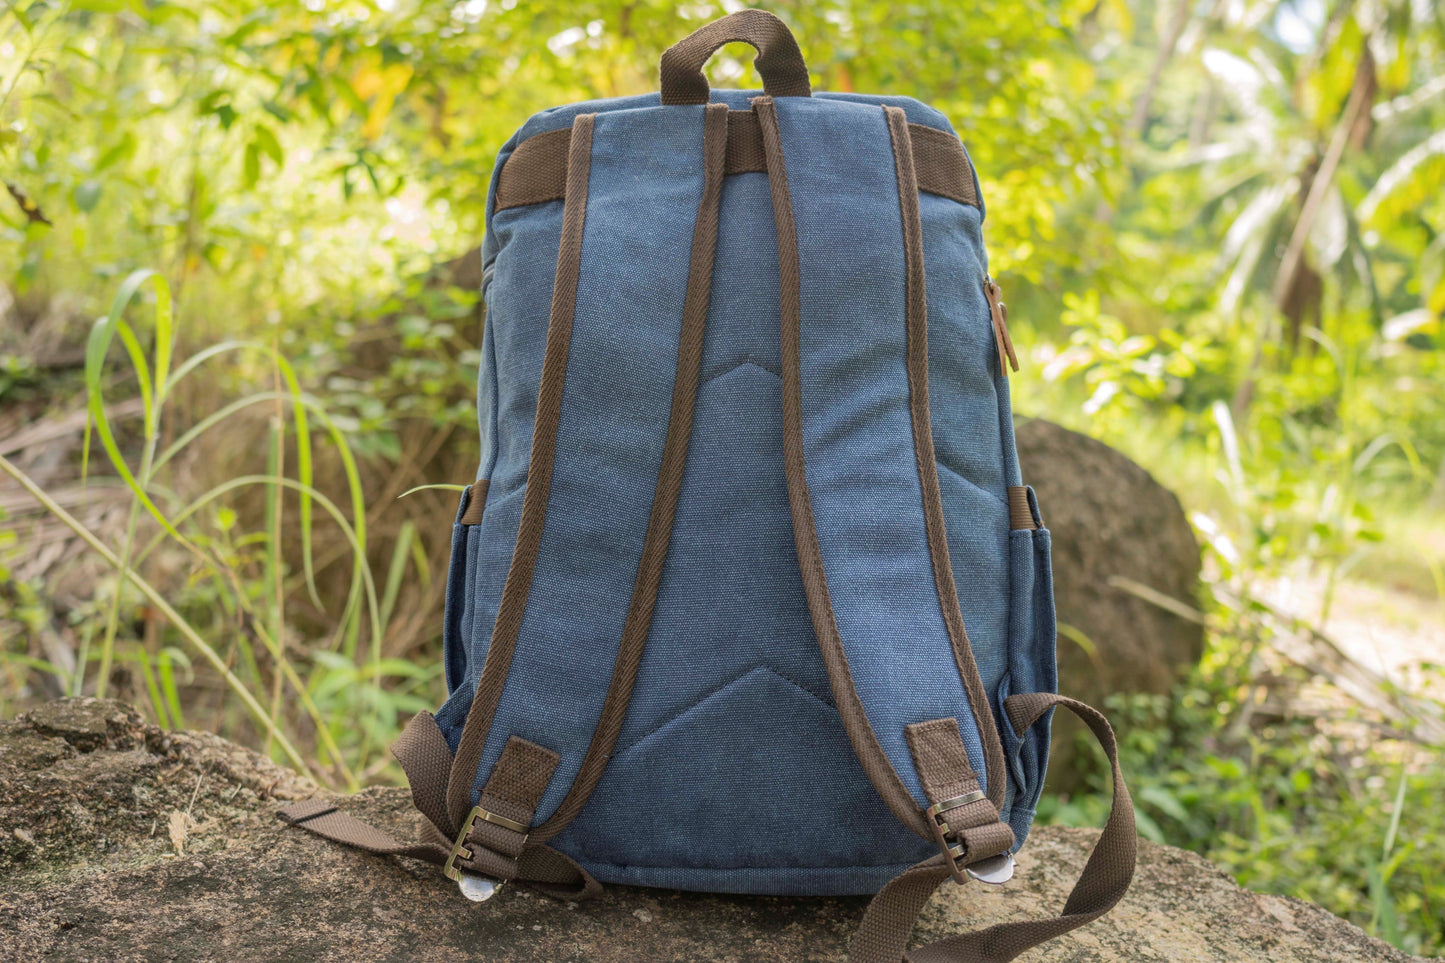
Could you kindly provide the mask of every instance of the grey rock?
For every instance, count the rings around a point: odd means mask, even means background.
[[[0,727],[0,824],[11,831],[0,835],[0,959],[22,961],[303,961],[324,960],[648,963],[779,961],[841,962],[867,899],[789,899],[708,895],[613,887],[598,901],[567,904],[511,885],[482,907],[467,903],[433,866],[347,851],[275,820],[277,806],[316,792],[308,780],[213,735],[156,730],[123,704],[86,699],[57,701]],[[1312,904],[1243,891],[1204,858],[1144,842],[1134,889],[1108,917],[1023,958],[1030,963],[1177,963],[1409,963],[1411,959]],[[1097,834],[1040,826],[1021,857],[1019,876],[1001,889],[946,886],[925,912],[917,937],[932,940],[976,925],[1058,912]],[[417,820],[404,789],[374,787],[344,801],[347,810],[397,833],[411,832]],[[166,829],[172,812],[191,814],[181,855]]]

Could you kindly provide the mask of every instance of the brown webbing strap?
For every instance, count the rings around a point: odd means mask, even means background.
[[[377,855],[394,855],[419,859],[439,866],[445,863],[450,852],[451,843],[442,832],[428,823],[424,826],[423,840],[412,844],[401,843],[389,834],[338,810],[333,802],[323,799],[314,799],[282,809],[278,814],[283,821],[334,842]],[[516,870],[512,878],[552,896],[576,900],[594,898],[602,893],[602,887],[575,861],[556,850],[540,845],[528,845],[516,861]],[[469,860],[459,859],[457,867],[485,875],[485,869]]]
[[[600,893],[600,887],[573,860],[540,844],[562,830],[580,812],[602,774],[624,720],[648,636],[681,489],[694,412],[717,241],[727,142],[728,109],[721,103],[707,107],[703,131],[704,182],[693,239],[668,431],[640,564],[606,700],[575,782],[554,814],[539,827],[529,828],[536,808],[559,761],[556,752],[512,736],[482,790],[479,807],[487,816],[459,818],[455,791],[460,784],[470,793],[485,737],[469,742],[467,732],[480,724],[477,698],[466,721],[455,761],[430,713],[417,714],[392,749],[411,783],[414,804],[429,820],[422,843],[407,846],[324,803],[288,807],[281,817],[330,839],[377,853],[407,855],[444,864],[457,834],[467,825],[466,856],[457,860],[457,867],[497,879],[519,879],[547,892],[574,898]],[[544,362],[530,479],[550,476],[559,411],[549,407],[560,396],[575,296],[583,213],[569,205],[564,214],[558,273]],[[571,147],[589,143],[588,155],[569,159],[570,195],[579,209],[585,207],[591,116],[578,119],[578,137],[568,137]],[[519,534],[517,552],[537,553],[537,546]],[[519,568],[515,554],[504,599]],[[471,497],[484,496],[485,482],[478,482]],[[546,450],[538,462],[539,443]]]
[[[807,480],[802,427],[801,375],[801,294],[798,243],[785,162],[775,105],[770,97],[762,96],[752,101],[759,120],[766,156],[779,253],[781,320],[781,350],[784,464],[799,566],[812,621],[842,723],[867,775],[896,818],[925,839],[933,839],[929,825],[889,760],[869,722],[852,677],[829,592]]]
[[[953,830],[975,830],[990,823],[1002,828],[993,834],[999,845],[986,853],[984,837],[975,832],[976,847],[949,870],[1005,852],[1013,842],[1006,826],[998,820],[1005,776],[1002,749],[959,617],[957,626],[949,626],[950,643],[984,749],[990,776],[986,812],[976,807],[960,814],[957,828],[950,823],[951,839],[944,840],[937,821],[920,809],[879,742],[856,688],[830,596],[808,484],[803,435],[801,353],[801,296],[798,240],[776,106],[769,96],[753,100],[762,136],[778,241],[781,311],[781,356],[784,462],[798,559],[813,626],[843,726],[867,776],[896,817],[914,832],[948,850],[960,837]],[[895,140],[895,158],[900,159],[900,196],[912,196],[912,210],[904,202],[904,235],[912,235],[908,256],[907,307],[909,374],[915,447],[921,430],[928,444],[917,455],[932,465],[931,431],[927,417],[927,343],[921,241],[916,194],[907,160],[908,142]],[[940,559],[938,542],[929,538],[941,606],[946,609],[949,598],[957,610],[956,593],[944,594],[953,585],[945,545]],[[930,535],[942,535],[941,502],[935,497],[931,518],[926,474],[920,461],[925,513],[930,515]]]
[[[446,807],[447,780],[452,764],[452,753],[431,713],[422,711],[411,719],[390,750],[401,765],[407,777],[415,807],[425,816],[430,824],[455,837],[456,827]]]
[[[447,855],[448,847],[424,842],[403,844],[389,834],[340,811],[334,802],[323,798],[315,798],[280,809],[278,816],[285,822],[305,829],[315,834],[373,854],[384,855],[401,855],[441,864]]]
[[[1050,920],[1003,924],[941,941],[905,955],[908,939],[920,911],[940,882],[960,876],[962,866],[1008,851],[1014,842],[1011,829],[999,820],[996,800],[980,796],[955,719],[933,720],[906,728],[911,753],[932,808],[957,803],[929,818],[919,811],[878,743],[852,681],[829,595],[806,478],[801,411],[801,299],[798,243],[776,109],[770,97],[755,98],[774,210],[779,252],[785,466],[801,573],[814,625],[841,719],[867,774],[898,818],[918,832],[918,823],[947,850],[911,868],[889,883],[871,903],[849,954],[853,963],[1003,963],[1029,948],[1097,918],[1118,902],[1132,878],[1136,847],[1132,805],[1118,765],[1116,740],[1104,717],[1083,704],[1051,694],[1023,694],[1004,701],[1010,722],[1020,735],[1055,704],[1077,712],[1094,731],[1109,757],[1114,776],[1114,803],[1109,822],[1061,916]],[[931,431],[926,415],[926,322],[920,221],[908,128],[901,111],[888,110],[902,207],[907,265],[910,391],[914,404],[924,405],[923,418],[914,410],[915,448],[919,460],[931,455]],[[968,682],[976,673],[961,624],[948,626],[975,718],[988,703]],[[978,723],[990,771],[989,788],[1003,795],[1002,749],[990,715]],[[941,602],[947,614],[953,575],[945,552],[941,560],[931,523],[928,529]],[[920,466],[928,509],[927,470]],[[920,428],[929,443],[919,444]]]
[[[414,805],[428,818],[421,842],[406,845],[323,802],[311,801],[281,810],[280,818],[329,839],[374,853],[411,856],[483,876],[522,880],[552,893],[578,898],[600,893],[600,886],[568,857],[529,839],[530,821],[559,757],[549,749],[512,737],[482,789],[480,806],[473,810],[470,797],[489,728],[508,673],[538,553],[550,482],[580,268],[594,115],[586,114],[574,118],[566,172],[567,188],[550,319],[543,364],[528,481],[517,540],[487,657],[454,759],[430,713],[417,714],[393,749],[411,784]],[[453,848],[461,834],[466,833],[454,857]]]
[[[959,797],[979,788],[977,775],[971,768],[956,719],[945,718],[910,724],[905,727],[905,736],[925,793],[931,803]]]
[[[929,407],[927,298],[921,220],[909,127],[902,108],[884,106],[895,162],[903,234],[906,277],[907,372],[916,467],[919,477],[925,526],[938,599],[962,686],[965,691],[985,757],[987,794],[996,809],[1002,811],[1005,799],[1006,767],[1002,745],[968,638],[960,606],[948,548]]]
[[[729,42],[744,42],[750,44],[759,52],[754,64],[763,80],[765,91],[772,96],[810,96],[811,92],[807,68],[795,38],[787,26],[775,15],[761,10],[745,9],[700,27],[665,51],[661,59],[660,75],[661,101],[663,105],[709,103],[710,87],[703,68],[714,53]]]
[[[1116,737],[1103,714],[1078,701],[1048,692],[1015,695],[1005,700],[1004,709],[1016,733],[1020,736],[1052,707],[1061,706],[1077,714],[1097,737],[1109,760],[1113,781],[1113,798],[1109,818],[1060,916],[1039,920],[1002,923],[978,931],[957,935],[905,953],[917,917],[939,884],[952,874],[941,853],[912,867],[890,882],[871,902],[850,948],[849,963],[1006,963],[1031,948],[1095,920],[1114,906],[1128,889],[1135,867],[1137,848],[1132,802],[1118,762]]]
[[[531,136],[520,143],[504,163],[499,174],[493,212],[566,198],[567,163],[571,128],[564,128]],[[920,123],[907,124],[918,190],[978,207],[973,168],[958,136]],[[766,172],[765,154],[757,116],[753,111],[729,110],[724,176]]]
[[[340,811],[332,801],[318,798],[288,806],[277,813],[282,820],[324,838],[377,855],[399,855],[445,865],[462,824],[452,822],[446,810],[446,778],[452,763],[451,754],[430,712],[416,715],[391,749],[409,778],[414,804],[427,818],[420,841],[404,844],[382,830]],[[517,879],[552,895],[575,899],[599,895],[602,887],[568,856],[529,840],[526,833],[479,818],[469,820],[465,849],[454,862],[457,869],[494,878]],[[549,750],[513,736],[491,774],[482,793],[482,808],[489,814],[524,825],[529,822],[558,758]]]
[[[532,832],[536,841],[545,841],[566,827],[581,810],[600,779],[621,728],[644,651],[669,544],[689,446],[717,240],[727,141],[727,107],[719,103],[706,108],[703,135],[703,190],[695,222],[668,428],[642,553],[605,703],[577,776],[556,812]],[[448,810],[454,823],[469,806],[471,789],[514,651],[540,544],[553,461],[578,280],[590,160],[592,116],[577,117],[568,139],[567,188],[556,280],[543,367],[527,488],[517,543],[482,676],[465,723],[448,786]]]
[[[487,877],[504,880],[515,878],[519,872],[518,861],[528,844],[531,824],[537,807],[560,760],[556,752],[513,735],[508,740],[481,791],[477,808],[483,815],[474,821],[468,833],[467,848],[471,862]]]
[[[574,119],[567,168],[567,199],[564,208],[547,338],[545,346],[527,480],[515,549],[501,596],[492,637],[474,697],[463,727],[447,789],[447,807],[451,822],[459,826],[470,809],[472,791],[492,721],[508,676],[539,553],[551,481],[579,278],[590,169],[594,114],[581,114]]]
[[[683,310],[677,362],[668,428],[642,553],[606,699],[593,736],[573,785],[555,813],[531,833],[536,841],[545,841],[566,827],[582,809],[602,775],[622,727],[645,648],[666,559],[685,470],[702,361],[705,331],[718,235],[727,134],[728,108],[723,104],[710,104],[705,111],[703,139],[703,189],[696,217]]]
[[[999,811],[981,789],[977,774],[972,770],[956,719],[944,718],[906,725],[905,735],[914,764],[930,806],[929,815],[935,829],[935,840],[943,851],[957,851],[951,875],[958,881],[965,882],[964,868],[1009,852],[1013,847],[1015,839],[1012,828],[1001,820]]]

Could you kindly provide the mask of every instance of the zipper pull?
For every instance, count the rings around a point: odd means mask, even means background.
[[[984,280],[984,291],[989,305],[993,329],[998,353],[1001,373],[1008,375],[1010,366],[1015,373],[1019,370],[1019,365],[1007,326],[1007,306],[1001,299],[1001,288],[987,273]]]

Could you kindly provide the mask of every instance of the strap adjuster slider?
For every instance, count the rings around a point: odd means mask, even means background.
[[[470,812],[464,821],[443,867],[444,874],[451,879],[460,883],[463,873],[456,865],[457,859],[470,860],[474,854],[466,845],[467,841],[479,820],[522,834],[524,844],[531,828],[515,820],[487,810],[480,806],[475,806]]]
[[[944,818],[945,812],[988,799],[982,790],[976,789],[962,795],[942,800],[928,807],[926,813],[936,841],[948,860],[951,874],[955,882],[961,885],[969,879],[961,863],[967,856],[967,849],[961,833],[956,835]],[[960,842],[953,842],[948,837],[958,835]]]

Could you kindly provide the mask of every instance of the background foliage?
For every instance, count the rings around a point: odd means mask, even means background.
[[[453,493],[419,486],[470,481],[477,454],[472,398],[478,336],[476,241],[495,150],[531,112],[557,103],[652,90],[659,51],[732,3],[490,1],[5,0],[0,19],[0,381],[0,467],[20,480],[0,490],[0,704],[5,712],[61,693],[102,692],[146,702],[163,725],[206,725],[257,745],[339,786],[393,778],[384,749],[407,714],[440,701],[436,639]],[[1015,404],[1121,446],[1182,495],[1206,551],[1207,598],[1188,600],[1211,629],[1207,658],[1173,696],[1120,699],[1144,833],[1209,854],[1250,885],[1314,899],[1412,952],[1445,952],[1445,786],[1436,715],[1445,553],[1445,18],[1429,0],[1043,0],[892,3],[822,0],[766,3],[799,33],[818,89],[902,92],[932,102],[952,118],[983,177],[993,273],[1004,278],[1026,365]],[[1409,622],[1424,654],[1364,700],[1324,666],[1280,655],[1281,639],[1324,640],[1343,605],[1363,621]],[[731,47],[712,64],[715,85],[756,86],[747,49]],[[1059,797],[1049,819],[1097,822],[1097,796]],[[1277,604],[1280,586],[1308,587],[1286,612]]]

